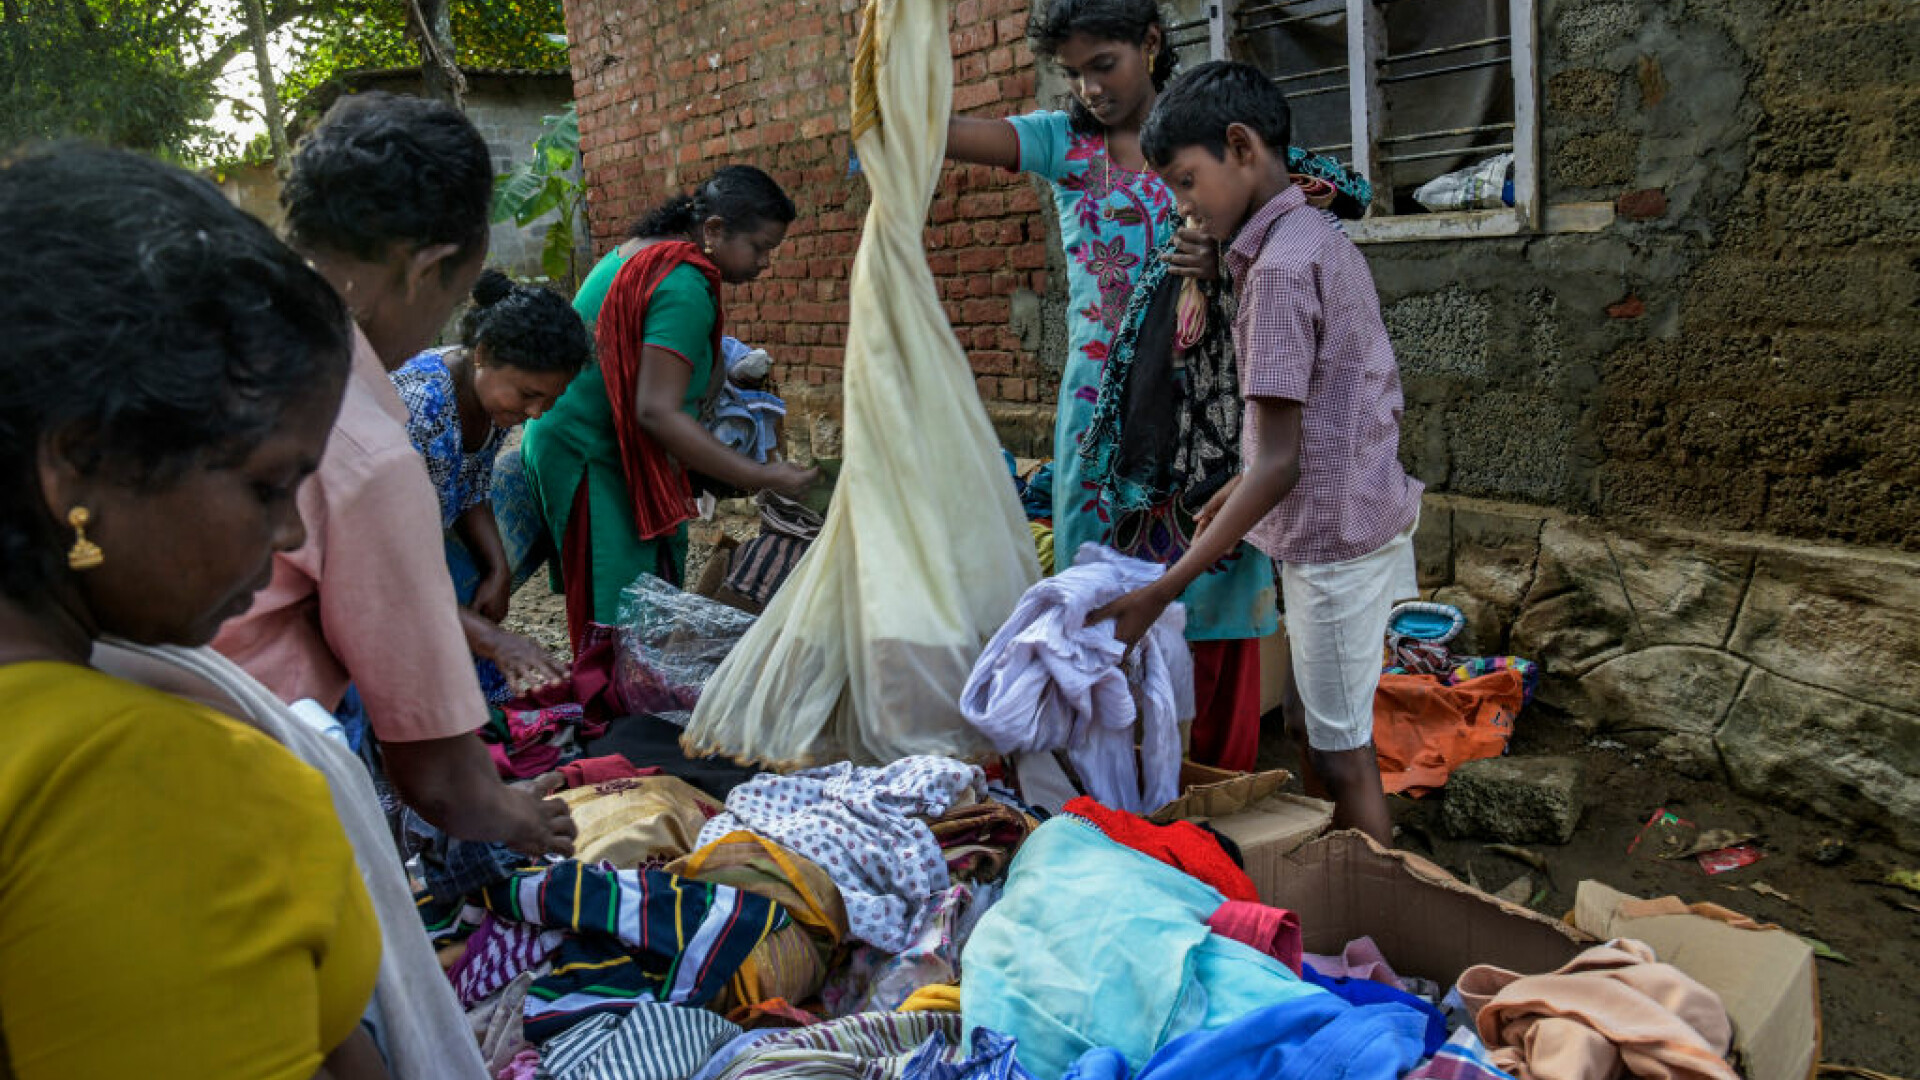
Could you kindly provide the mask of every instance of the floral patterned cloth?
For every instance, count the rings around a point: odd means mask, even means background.
[[[504,442],[506,430],[493,426],[482,446],[470,454],[464,451],[456,392],[445,358],[449,349],[432,349],[416,355],[389,376],[409,412],[408,436],[423,458],[440,504],[443,528],[451,529],[455,520],[469,508],[490,501],[495,458]]]
[[[1022,171],[1034,173],[1052,185],[1067,266],[1069,346],[1057,402],[1053,468],[1053,520],[1055,560],[1069,559],[1088,541],[1111,547],[1124,543],[1125,554],[1163,564],[1175,562],[1190,540],[1191,518],[1181,519],[1172,503],[1134,523],[1126,538],[1114,536],[1118,517],[1103,499],[1100,487],[1088,479],[1078,442],[1092,423],[1104,365],[1113,339],[1147,260],[1173,236],[1176,214],[1172,194],[1152,171],[1131,171],[1111,161],[1103,134],[1072,131],[1066,112],[1042,111],[1008,119],[1019,135]],[[1200,641],[1259,637],[1273,632],[1278,622],[1272,561],[1244,543],[1186,590],[1188,640]]]
[[[846,762],[787,775],[765,774],[733,790],[726,799],[726,812],[706,823],[697,842],[701,848],[741,829],[759,834],[819,865],[840,889],[846,908],[851,937],[896,954],[910,947],[936,896],[951,885],[944,857],[924,816],[938,816],[958,802],[983,798],[987,787],[979,767],[939,756],[909,756],[879,768],[858,767]]]

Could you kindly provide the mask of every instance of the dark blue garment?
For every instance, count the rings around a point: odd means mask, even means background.
[[[972,1033],[972,1054],[965,1061],[949,1063],[942,1060],[946,1055],[946,1039],[940,1032],[932,1033],[905,1067],[900,1080],[1034,1080],[1033,1075],[1019,1064],[1014,1055],[1015,1040],[1008,1035],[985,1028],[975,1028]]]
[[[1445,1016],[1432,1004],[1417,996],[1385,984],[1366,979],[1326,976],[1317,972],[1309,962],[1302,966],[1302,980],[1323,988],[1353,1005],[1360,1006],[1387,1003],[1404,1005],[1420,1013],[1426,1020],[1422,1058],[1430,1057],[1447,1041],[1449,1030]]]
[[[1403,1005],[1387,1003],[1355,1007],[1328,995],[1313,995],[1259,1010],[1216,1030],[1191,1032],[1164,1045],[1132,1080],[1396,1080],[1426,1057],[1421,1050],[1422,1016]],[[1085,1053],[1061,1080],[1128,1080],[1125,1061],[1113,1050],[1099,1049]]]

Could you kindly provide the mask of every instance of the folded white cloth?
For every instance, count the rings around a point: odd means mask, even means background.
[[[965,718],[1003,753],[1064,751],[1089,795],[1107,806],[1145,814],[1177,797],[1181,753],[1178,725],[1194,715],[1192,656],[1184,639],[1185,609],[1171,604],[1130,656],[1114,634],[1111,621],[1089,626],[1085,618],[1093,609],[1160,578],[1165,568],[1089,543],[1081,547],[1071,568],[1030,588],[980,657],[962,694],[961,705]],[[1135,766],[1136,720],[1138,724],[1139,768]]]

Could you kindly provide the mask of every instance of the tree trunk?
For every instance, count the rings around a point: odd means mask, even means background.
[[[423,91],[425,96],[449,102],[457,108],[461,107],[466,83],[457,66],[451,28],[450,0],[410,0],[408,14],[408,31],[417,43],[421,58]]]
[[[267,23],[263,0],[245,0],[245,15],[254,53],[262,103],[262,114],[266,122],[276,171],[283,174],[289,163],[290,153],[285,125],[269,51]]]

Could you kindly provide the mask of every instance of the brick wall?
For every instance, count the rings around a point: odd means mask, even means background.
[[[698,182],[721,164],[744,163],[767,169],[786,189],[801,211],[767,276],[726,296],[734,335],[770,350],[785,385],[838,383],[844,349],[850,267],[868,200],[865,182],[850,172],[849,70],[861,6],[854,0],[805,0],[775,5],[762,0],[569,0],[566,6],[595,252],[616,244],[630,222],[659,201]],[[925,242],[949,318],[990,402],[1050,404],[1058,381],[1039,358],[1036,333],[1024,341],[1016,326],[1016,308],[1030,311],[1048,291],[1046,214],[1033,182],[993,170],[955,166],[947,169],[931,211]],[[959,0],[951,10],[957,110],[996,117],[1034,108],[1035,74],[1024,37],[1030,0]]]

